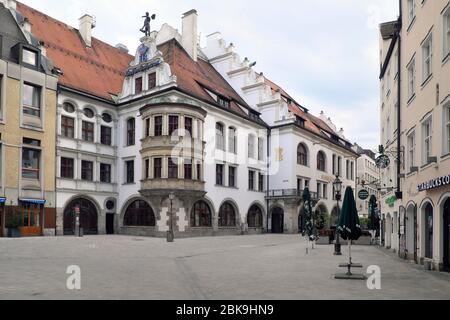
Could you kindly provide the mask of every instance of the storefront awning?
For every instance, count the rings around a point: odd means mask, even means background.
[[[0,204],[5,204],[7,199],[5,198],[0,198]]]
[[[46,200],[34,199],[20,199],[20,202],[28,203],[32,204],[43,205],[46,203]]]

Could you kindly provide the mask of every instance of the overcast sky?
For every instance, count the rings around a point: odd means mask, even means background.
[[[95,15],[97,20],[94,36],[113,45],[120,42],[127,45],[134,52],[141,36],[142,16],[146,11],[157,14],[157,18],[152,25],[153,30],[158,30],[163,23],[167,23],[181,31],[181,15],[191,9],[197,9],[199,16],[199,32],[204,36],[219,30],[227,42],[232,42],[241,56],[257,62],[255,69],[283,87],[301,104],[317,115],[323,110],[333,121],[338,128],[343,127],[347,138],[367,148],[374,149],[379,145],[379,63],[378,24],[398,17],[398,1],[394,0],[246,0],[229,0],[222,2],[207,0],[63,0],[21,0],[25,3],[53,17],[77,28],[78,18],[87,13]]]

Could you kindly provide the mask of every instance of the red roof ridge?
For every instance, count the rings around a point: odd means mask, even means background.
[[[21,6],[36,14],[40,15],[44,18],[52,21],[68,29],[79,32],[79,29],[76,28],[64,22],[50,16],[42,12],[19,1],[16,1],[19,8],[20,7]],[[92,40],[94,40],[111,48],[112,49],[116,50],[123,54],[127,55],[131,58],[135,57],[134,56],[129,54],[130,53],[126,53],[120,49],[100,39],[93,36],[92,35]],[[19,13],[21,11],[18,9]],[[54,44],[52,44],[56,46],[58,45]]]
[[[52,42],[46,42],[43,44],[47,47],[52,47],[62,52],[67,53],[81,60],[84,60],[88,62],[101,68],[109,70],[119,75],[124,76],[126,72],[126,70],[124,71],[114,68],[98,62],[98,61],[91,59],[89,59],[84,55],[79,54],[73,51],[58,45]],[[61,66],[57,66],[61,68],[63,67]]]

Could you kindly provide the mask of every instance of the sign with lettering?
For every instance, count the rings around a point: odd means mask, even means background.
[[[369,192],[366,190],[360,190],[358,194],[359,199],[361,200],[365,200],[369,198]]]
[[[433,179],[429,181],[423,183],[418,186],[419,193],[420,192],[430,190],[438,188],[445,186],[450,185],[450,174],[445,176]]]

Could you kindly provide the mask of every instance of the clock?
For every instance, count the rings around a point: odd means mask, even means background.
[[[390,163],[390,161],[389,157],[385,155],[381,155],[376,159],[376,163],[377,167],[381,169],[385,169],[389,167]]]

